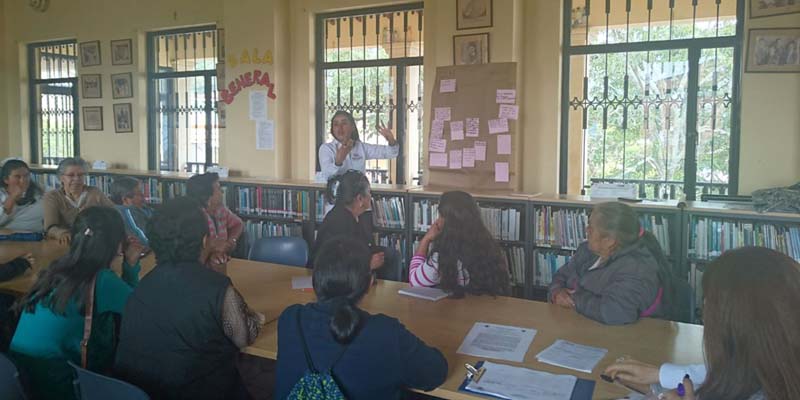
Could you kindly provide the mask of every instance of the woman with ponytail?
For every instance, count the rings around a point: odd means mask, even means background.
[[[631,207],[618,202],[597,204],[592,211],[586,231],[588,240],[581,245],[569,262],[558,270],[549,288],[549,300],[556,304],[575,309],[578,313],[599,322],[611,325],[627,324],[637,321],[640,317],[665,316],[672,314],[668,308],[674,300],[675,281],[670,264],[664,255],[656,238],[649,232],[642,230],[637,215]]]
[[[10,347],[10,353],[29,380],[35,398],[52,399],[74,399],[72,383],[73,372],[66,361],[81,365],[81,343],[84,333],[84,318],[87,309],[92,308],[91,338],[88,349],[88,368],[98,372],[105,372],[110,369],[114,357],[115,317],[121,316],[128,297],[139,280],[139,259],[143,246],[135,241],[126,241],[123,222],[117,210],[105,207],[91,207],[80,212],[72,226],[69,252],[42,271],[29,293],[14,306],[22,314]],[[123,256],[121,279],[109,267],[117,256]],[[93,306],[88,307],[91,293]]]
[[[315,369],[330,372],[347,399],[398,399],[406,388],[432,390],[444,382],[448,373],[447,361],[437,349],[430,347],[403,326],[398,320],[382,314],[372,315],[358,308],[358,304],[370,289],[372,278],[369,266],[370,252],[366,245],[351,238],[337,236],[323,244],[315,260],[313,275],[313,285],[318,301],[304,305],[292,305],[284,311],[278,320],[278,349],[275,398],[285,399],[297,383],[311,368],[306,358],[306,349]]]

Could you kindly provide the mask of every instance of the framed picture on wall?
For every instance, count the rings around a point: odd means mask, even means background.
[[[112,74],[111,77],[112,95],[114,99],[130,98],[133,97],[132,80],[132,73],[121,73],[119,74]]]
[[[100,41],[91,41],[89,42],[84,42],[79,44],[81,63],[82,67],[96,66],[101,65]]]
[[[457,35],[453,37],[453,61],[454,65],[461,65],[484,64],[489,63],[490,59],[489,54],[489,33],[480,33],[482,34],[462,35]]]
[[[794,0],[750,0],[750,19],[785,14],[800,13],[800,1]]]
[[[745,72],[751,73],[756,72],[776,72],[795,73],[800,72],[800,28],[769,28],[765,29],[749,29],[746,68]]]
[[[83,114],[83,130],[88,131],[103,131],[103,106],[87,106],[82,108]]]
[[[492,11],[492,0],[457,0],[457,30],[492,27],[493,22]]]
[[[100,74],[85,74],[81,76],[81,81],[82,97],[86,99],[98,98],[102,98],[102,82]]]
[[[122,40],[111,40],[111,47],[112,65],[127,65],[132,64],[132,39],[124,39]]]
[[[115,132],[118,133],[128,133],[133,132],[132,109],[132,103],[124,103],[120,104],[113,104]]]

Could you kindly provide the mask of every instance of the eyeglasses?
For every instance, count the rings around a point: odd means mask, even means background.
[[[81,180],[87,175],[84,173],[80,174],[67,174],[61,175],[64,177],[71,180]]]

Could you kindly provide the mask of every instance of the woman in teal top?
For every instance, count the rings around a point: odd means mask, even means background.
[[[10,346],[10,353],[27,379],[34,398],[51,399],[75,399],[72,385],[73,373],[67,362],[81,363],[81,343],[84,327],[84,308],[88,294],[88,287],[96,275],[91,339],[88,348],[89,369],[105,373],[112,365],[114,354],[114,316],[121,316],[128,297],[137,283],[140,269],[139,262],[142,246],[138,242],[125,240],[124,226],[118,211],[107,207],[92,207],[80,212],[72,229],[70,251],[44,269],[30,291],[16,306],[21,313],[20,321]],[[109,267],[124,248],[122,280]]]

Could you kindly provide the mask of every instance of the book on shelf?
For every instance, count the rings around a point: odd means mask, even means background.
[[[523,247],[517,246],[504,246],[503,248],[511,276],[512,285],[525,285],[525,251]]]
[[[549,286],[557,270],[570,261],[571,255],[538,250],[534,252],[534,262],[535,268],[534,281],[534,285],[544,287]]]
[[[745,246],[755,246],[766,247],[783,253],[800,262],[800,224],[780,223],[767,223],[748,220],[729,220],[707,217],[694,217],[690,219],[689,234],[689,245],[688,254],[689,258],[701,260],[708,260],[721,255],[724,251]]]
[[[160,190],[163,200],[171,199],[182,196],[186,196],[186,186],[185,182],[179,181],[161,181],[160,184],[161,189]]]
[[[421,200],[413,202],[413,210],[414,224],[413,226],[415,231],[426,232],[430,227],[438,218],[438,202],[430,200]]]
[[[555,209],[550,206],[544,206],[540,207],[536,207],[533,213],[534,227],[534,243],[538,246],[551,247],[555,247],[574,250],[582,243],[586,240],[586,231],[589,216],[588,209]]]
[[[281,223],[270,221],[261,221],[245,220],[244,231],[247,238],[247,243],[252,243],[259,239],[269,237],[282,237],[289,236],[302,237],[302,225],[295,223]]]
[[[236,186],[233,191],[235,195],[234,201],[235,211],[245,215],[268,216],[297,219],[307,219],[310,215],[310,209],[309,194],[307,190],[302,190],[275,188],[268,188],[260,186]]]
[[[406,240],[404,234],[375,232],[373,234],[374,243],[379,246],[382,246],[388,248],[392,248],[396,250],[400,259],[401,264],[404,268],[407,267],[407,261],[405,257],[406,251]]]
[[[373,224],[378,227],[402,229],[405,225],[405,216],[404,199],[401,197],[391,196],[393,197],[373,197],[372,204]]]

